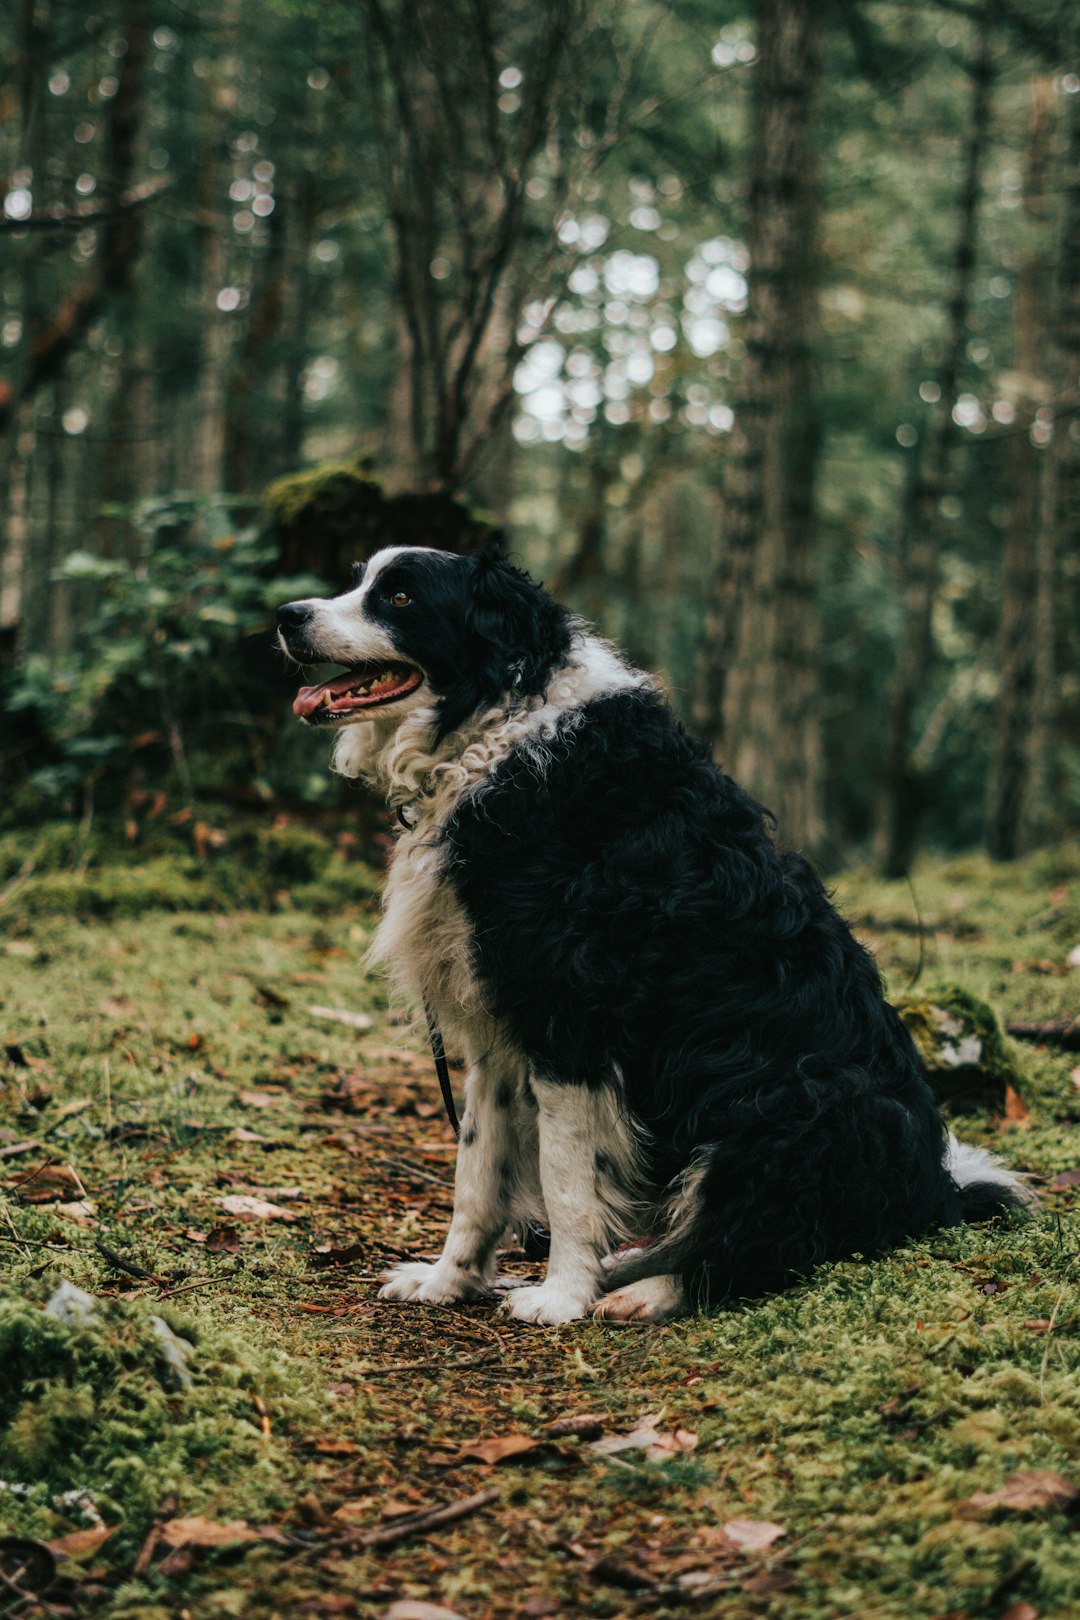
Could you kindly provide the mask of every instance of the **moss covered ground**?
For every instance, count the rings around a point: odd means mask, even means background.
[[[364,869],[286,840],[282,849],[155,856],[152,873],[102,858],[24,863],[10,849],[0,919],[0,1535],[0,1613],[161,1619],[382,1614],[398,1599],[428,1600],[468,1617],[668,1614],[1029,1620],[1080,1613],[1080,1542],[1067,1482],[1080,1486],[1077,1184],[1080,1057],[1048,1048],[1017,1048],[1023,1104],[1007,1122],[976,1112],[957,1127],[1039,1178],[1045,1207],[1032,1221],[936,1234],[882,1259],[834,1265],[782,1296],[651,1329],[528,1328],[483,1305],[451,1311],[376,1303],[374,1278],[388,1261],[435,1252],[450,1209],[453,1146],[422,1045],[397,1022],[361,963],[376,900]],[[900,996],[923,959],[919,985],[951,980],[990,1002],[1002,1018],[1061,1018],[1080,1013],[1080,969],[1066,964],[1080,937],[1080,855],[1073,849],[998,868],[976,858],[925,864],[910,889],[855,873],[838,882],[838,897]],[[494,1491],[468,1515],[427,1534],[410,1532],[403,1515]],[[62,1323],[42,1310],[63,1278],[97,1301],[89,1320]],[[598,1451],[589,1435],[626,1436],[649,1415],[660,1440]],[[182,1375],[168,1362],[154,1316],[185,1343]],[[26,1541],[53,1544],[56,1578],[35,1571]],[[598,1418],[583,1434],[548,1436],[549,1424],[575,1414]]]

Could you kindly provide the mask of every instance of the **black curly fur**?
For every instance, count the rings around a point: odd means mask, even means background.
[[[524,751],[510,754],[481,794],[464,798],[445,831],[448,876],[471,922],[476,965],[490,1009],[507,1023],[539,1076],[573,1086],[621,1084],[627,1109],[649,1133],[651,1182],[660,1190],[693,1164],[701,1167],[692,1216],[674,1240],[660,1231],[641,1256],[615,1269],[609,1288],[657,1273],[678,1272],[712,1297],[774,1290],[826,1260],[880,1250],[926,1228],[986,1215],[1013,1201],[1004,1186],[958,1187],[943,1166],[944,1127],[910,1039],[884,995],[876,966],[851,933],[806,861],[773,845],[767,813],[711,763],[654,692],[638,689],[598,699],[563,725],[542,772]],[[546,596],[501,564],[485,566],[472,626],[484,641],[483,684],[497,684],[496,663],[517,668],[522,647],[533,650],[553,621]],[[541,596],[543,629],[523,623]]]

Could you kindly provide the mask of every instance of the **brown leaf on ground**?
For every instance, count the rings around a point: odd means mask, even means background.
[[[465,1620],[459,1612],[439,1605],[412,1599],[402,1599],[394,1602],[385,1610],[383,1620]]]
[[[41,1165],[28,1173],[24,1173],[7,1184],[9,1191],[14,1192],[20,1201],[35,1204],[55,1202],[59,1200],[71,1200],[73,1193],[84,1197],[85,1189],[80,1178],[69,1166],[55,1163]]]
[[[321,1245],[312,1250],[309,1257],[311,1265],[318,1269],[349,1263],[365,1257],[368,1251],[365,1243],[358,1243],[337,1247],[331,1244]]]
[[[740,1582],[741,1591],[752,1593],[769,1593],[787,1590],[797,1584],[796,1571],[784,1569],[763,1569]]]
[[[277,1220],[294,1221],[299,1218],[296,1213],[276,1204],[248,1195],[226,1195],[215,1198],[215,1202],[229,1214],[242,1219]]]
[[[1027,1331],[1034,1333],[1049,1333],[1054,1330],[1055,1324],[1051,1318],[1025,1319],[1022,1324]]]
[[[1039,1620],[1038,1610],[1025,1600],[1019,1600],[1011,1605],[1001,1616],[1001,1620]]]
[[[274,1147],[279,1145],[276,1139],[265,1136],[244,1127],[238,1127],[230,1133],[229,1140],[236,1142],[262,1145]]]
[[[1055,1189],[1080,1185],[1080,1167],[1058,1173],[1050,1182],[1050,1188]]]
[[[241,1090],[236,1095],[236,1101],[247,1107],[258,1109],[262,1109],[272,1106],[275,1102],[280,1100],[279,1094],[260,1090]]]
[[[725,1522],[722,1527],[723,1538],[732,1546],[751,1551],[765,1551],[778,1539],[786,1534],[785,1527],[774,1522],[737,1518]]]
[[[51,1552],[58,1558],[84,1559],[97,1551],[114,1533],[116,1527],[101,1526],[74,1532],[51,1541],[47,1544]]]
[[[210,1548],[265,1539],[263,1531],[251,1526],[245,1520],[223,1521],[213,1521],[200,1517],[173,1518],[161,1526],[158,1536],[172,1549],[187,1547],[201,1547]]]
[[[977,1492],[958,1506],[958,1512],[964,1517],[982,1517],[1001,1511],[1016,1513],[1036,1512],[1046,1508],[1068,1509],[1080,1499],[1080,1491],[1059,1473],[1046,1470],[1042,1471],[1019,1471],[1011,1475],[1002,1487],[992,1492]]]
[[[353,1442],[346,1439],[316,1438],[313,1443],[314,1450],[321,1455],[341,1457],[346,1456],[353,1456],[362,1454],[362,1449]]]
[[[548,1425],[547,1434],[552,1439],[567,1437],[577,1438],[583,1441],[592,1441],[600,1438],[604,1432],[605,1422],[601,1416],[589,1414],[570,1415],[557,1420]]]
[[[493,1466],[508,1459],[538,1450],[545,1443],[523,1434],[510,1434],[468,1443],[461,1448],[455,1461],[476,1460],[488,1466]]]
[[[641,1568],[617,1561],[615,1558],[605,1555],[596,1560],[589,1568],[588,1573],[591,1579],[629,1591],[643,1591],[654,1587],[658,1584],[653,1577]]]
[[[1016,1090],[1011,1084],[1007,1084],[1005,1090],[1005,1104],[1002,1117],[1006,1122],[1016,1126],[1021,1126],[1029,1123],[1029,1110]]]
[[[627,1450],[644,1449],[646,1459],[652,1461],[666,1461],[677,1455],[693,1451],[698,1445],[698,1436],[694,1432],[681,1429],[670,1431],[659,1431],[655,1426],[656,1420],[655,1416],[646,1416],[629,1434],[615,1435],[592,1442],[589,1449],[601,1455],[614,1455]]]
[[[240,1254],[241,1249],[241,1241],[238,1228],[227,1223],[214,1226],[205,1239],[205,1246],[208,1252],[213,1253]]]

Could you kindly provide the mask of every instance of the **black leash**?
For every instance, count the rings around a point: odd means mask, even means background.
[[[456,1137],[460,1138],[460,1126],[455,1104],[448,1065],[441,1031],[429,1006],[425,1000],[425,1013],[434,1063],[440,1086],[445,1111]]]
[[[456,1138],[460,1138],[460,1125],[456,1109],[443,1039],[436,1018],[425,1000],[424,1008],[433,1058],[446,1113]],[[526,1258],[533,1261],[546,1259],[550,1249],[550,1238],[548,1233],[530,1223],[525,1223],[521,1235],[521,1245]]]

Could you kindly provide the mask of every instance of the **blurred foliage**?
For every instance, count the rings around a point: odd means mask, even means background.
[[[141,171],[170,185],[144,208],[142,263],[132,296],[100,313],[58,381],[40,392],[4,452],[28,533],[17,668],[4,673],[5,734],[0,760],[7,800],[32,764],[38,792],[17,802],[35,815],[50,801],[82,815],[89,783],[103,808],[113,782],[168,791],[170,810],[219,791],[321,800],[333,795],[320,745],[288,720],[288,684],[258,638],[269,607],[302,587],[274,573],[316,573],[339,589],[347,553],[396,533],[469,548],[506,526],[516,555],[663,679],[682,715],[691,716],[706,593],[722,538],[718,492],[743,355],[748,105],[756,52],[753,8],[727,1],[596,3],[574,139],[582,161],[567,169],[557,142],[538,156],[522,202],[526,263],[555,241],[549,280],[514,286],[507,320],[524,342],[507,430],[493,433],[471,487],[442,507],[393,483],[407,409],[406,354],[364,7],[327,7],[310,0],[235,0],[220,14],[200,5],[168,12],[150,30]],[[848,0],[831,8],[815,161],[821,193],[819,384],[823,459],[817,483],[828,808],[834,857],[867,845],[884,757],[881,718],[898,631],[897,516],[926,429],[943,339],[974,31],[967,5]],[[1016,0],[993,9],[996,82],[952,485],[939,502],[945,544],[932,659],[914,721],[932,844],[956,849],[982,837],[995,698],[1002,544],[1010,489],[1005,447],[1016,428],[1015,311],[1018,265],[1030,247],[1041,253],[1052,298],[1064,196],[1059,176],[1068,108],[1080,89],[1080,45],[1070,7]],[[64,2],[25,52],[18,15],[0,20],[4,54],[37,76],[29,124],[13,81],[0,104],[0,149],[7,171],[0,305],[0,372],[19,378],[35,330],[94,263],[99,224],[22,229],[24,214],[109,206],[107,129],[129,14]],[[1074,549],[1061,559],[1060,743],[1054,759],[1052,833],[1066,831],[1080,782],[1080,709],[1074,608],[1080,563]],[[1053,170],[1043,217],[1034,224],[1022,205],[1030,83],[1052,78]],[[498,116],[509,130],[522,112],[520,69],[500,37]],[[465,267],[436,253],[429,273],[452,302]],[[273,522],[263,537],[246,525],[267,483]],[[617,99],[623,122],[606,146],[606,122]],[[217,490],[246,497],[235,513]]]

